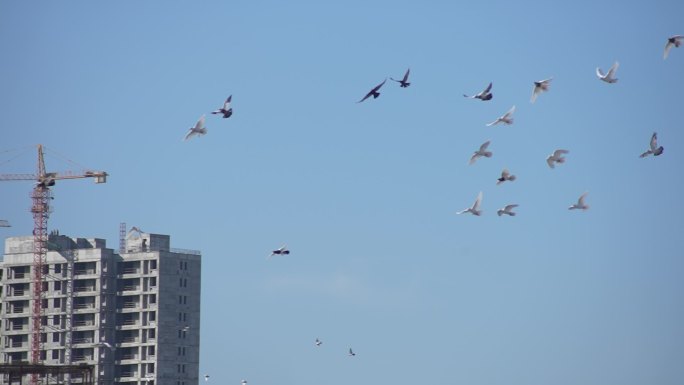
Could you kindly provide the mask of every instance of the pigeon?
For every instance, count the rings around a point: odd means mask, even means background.
[[[406,72],[403,78],[404,79],[399,80],[393,79],[395,78],[390,77],[390,79],[396,82],[400,83],[400,87],[403,88],[409,87],[411,83],[409,82],[408,81],[409,74],[410,72],[410,67]]]
[[[486,151],[486,150],[490,143],[490,141],[488,140],[480,146],[479,150],[475,151],[471,157],[468,164],[472,165],[479,158],[483,156],[487,157],[488,158],[492,156],[492,152],[490,151]]]
[[[319,340],[321,339],[316,338],[315,345],[316,346],[320,346],[322,345],[322,341]]]
[[[490,123],[489,123],[485,126],[492,126],[501,123],[508,125],[512,124],[513,122],[512,114],[514,113],[516,107],[514,105],[512,108],[503,115],[498,118],[494,121]]]
[[[228,118],[232,115],[233,111],[231,107],[232,94],[226,100],[223,105],[224,106],[210,113],[215,114],[222,114],[224,118]]]
[[[553,78],[549,78],[544,80],[539,81],[535,81],[534,84],[533,94],[531,98],[531,103],[535,102],[538,95],[542,92],[548,91],[549,85]]]
[[[181,330],[185,332],[189,331],[190,327],[189,325],[185,325]]]
[[[385,83],[387,79],[385,77],[385,80],[381,83],[376,86],[370,91],[359,101],[356,103],[360,103],[368,99],[372,95],[374,99],[378,97],[380,94],[378,91]]]
[[[105,341],[104,341],[97,343],[96,346],[101,347],[106,347],[111,350],[114,350],[114,347],[109,343]]]
[[[269,260],[272,256],[277,255],[286,255],[290,254],[290,251],[285,247],[287,246],[283,246],[276,250],[273,250],[271,254],[268,258]]]
[[[617,70],[620,64],[616,61],[610,69],[609,69],[607,74],[603,74],[603,73],[599,67],[596,68],[596,74],[600,80],[601,80],[608,83],[615,83],[619,80],[618,79],[614,77]]]
[[[568,209],[571,210],[577,209],[586,210],[589,208],[589,205],[586,205],[584,201],[586,196],[587,194],[588,196],[588,192],[586,192],[581,195],[576,204],[571,205]]]
[[[487,101],[492,99],[493,95],[490,91],[492,87],[492,83],[490,82],[486,89],[481,92],[478,94],[471,96],[469,96],[465,94],[463,96],[467,98],[479,99],[482,101]]]
[[[518,204],[508,204],[510,205],[506,205],[504,208],[497,210],[498,217],[499,216],[501,216],[505,214],[510,216],[514,216],[517,214],[511,210],[518,206]]]
[[[355,356],[357,354],[353,352],[352,348],[349,348],[348,356],[349,355],[351,357]]]
[[[207,133],[207,130],[205,126],[205,117],[206,116],[202,115],[193,127],[190,128],[184,139],[185,140],[187,140],[196,135],[201,136]]]
[[[667,59],[668,56],[670,51],[673,47],[677,48],[678,46],[679,48],[682,43],[683,38],[684,40],[684,35],[675,35],[668,38],[668,39],[665,47],[663,56],[663,60]]]
[[[210,376],[207,374],[206,373],[204,377],[205,381],[209,381]]]
[[[651,154],[655,155],[653,156],[658,156],[662,154],[664,149],[663,146],[658,147],[657,140],[657,133],[654,132],[651,139],[650,144],[650,149],[640,155],[640,158],[643,158]]]
[[[504,169],[501,174],[501,177],[497,179],[497,183],[495,184],[499,185],[505,182],[506,181],[511,181],[511,182],[516,180],[516,176],[509,173],[508,169]]]
[[[245,380],[241,380],[241,384],[244,385],[248,384],[247,383],[247,381]]]
[[[477,197],[477,198],[472,207],[468,208],[457,213],[458,214],[470,213],[476,216],[480,216],[482,212],[479,208],[482,200],[482,192],[480,192]]]
[[[546,161],[549,167],[553,169],[555,168],[555,163],[565,163],[565,158],[561,155],[567,154],[570,152],[568,150],[560,149],[556,149],[553,154],[549,155],[546,159]]]

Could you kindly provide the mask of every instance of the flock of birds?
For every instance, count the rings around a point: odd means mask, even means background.
[[[596,70],[596,75],[600,80],[610,84],[617,83],[616,73],[620,63],[616,61],[605,74],[598,66]],[[570,152],[565,149],[557,149],[546,158],[547,165],[553,170],[557,164],[563,164],[566,160],[565,156]],[[530,102],[534,104],[540,94],[548,91],[553,77],[535,82]],[[653,132],[648,149],[640,155],[640,159],[650,155],[657,156],[663,154],[664,146],[658,146],[657,133]],[[481,157],[490,158],[494,154],[488,150],[491,141],[487,140],[470,156],[469,165],[473,164]],[[675,35],[668,38],[663,55],[663,60],[667,59],[672,48],[680,47],[684,39],[684,35]],[[480,207],[483,195],[480,191],[472,206],[458,212],[456,214],[464,214],[468,213],[477,216],[482,214]],[[514,124],[512,115],[517,107],[513,106],[506,113],[485,126],[492,126],[502,123],[506,125]],[[464,97],[484,101],[490,101],[493,97],[491,81],[484,90],[474,95],[463,95]],[[590,206],[585,202],[588,192],[584,192],[577,201],[568,207],[569,210],[587,210]],[[497,210],[497,215],[516,216],[514,210],[519,204],[508,204]],[[514,181],[517,176],[510,174],[509,169],[504,169],[495,184],[499,185],[507,181]],[[372,95],[377,98],[378,90],[384,82],[369,92],[362,101]]]
[[[545,159],[549,168],[554,169],[556,165],[565,163],[568,150],[564,149],[556,149]],[[616,61],[605,74],[598,66],[595,75],[601,80],[609,84],[617,83],[616,73],[620,65]],[[534,104],[539,95],[548,91],[553,77],[539,81],[535,81],[530,102]],[[487,140],[470,156],[468,164],[473,165],[480,157],[490,158],[494,154],[488,149],[491,141]],[[194,136],[201,136],[207,133],[205,125],[205,115],[202,115],[194,126],[190,127],[184,139],[188,140]],[[640,155],[640,159],[650,155],[658,156],[663,153],[664,148],[657,143],[657,133],[653,133],[647,150]],[[672,48],[680,47],[684,39],[684,35],[675,35],[668,38],[662,59],[666,60]],[[514,120],[513,115],[516,108],[514,105],[504,114],[485,126],[494,126],[499,124],[512,125]],[[480,191],[473,205],[456,213],[461,214],[469,213],[479,217],[483,213],[480,208],[483,196],[482,192]],[[219,109],[211,112],[211,114],[220,115],[225,119],[230,117],[234,113],[231,106],[232,96],[231,94]],[[467,98],[488,101],[493,98],[492,88],[494,84],[490,82],[485,89],[474,95],[462,95]],[[385,85],[387,77],[382,82],[371,89],[356,103],[362,103],[370,98],[377,99],[380,95],[380,89]],[[585,202],[588,192],[584,192],[577,201],[569,206],[568,210],[587,210],[590,206]],[[498,216],[514,216],[517,214],[513,210],[519,206],[518,204],[508,204],[496,211]],[[497,186],[505,182],[512,182],[516,180],[516,175],[511,174],[508,169],[504,169],[496,182]],[[410,72],[410,67],[401,79],[388,78],[398,83],[401,88],[406,88],[410,86],[409,78]],[[290,250],[284,245],[272,251],[266,258],[270,259],[274,256],[290,255]],[[315,347],[319,347],[324,343],[317,337],[314,343]],[[346,354],[350,357],[357,356],[351,347]],[[205,381],[210,381],[210,374],[204,376]],[[247,380],[242,380],[240,385],[247,385]]]

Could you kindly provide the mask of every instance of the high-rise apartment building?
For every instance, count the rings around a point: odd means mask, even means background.
[[[126,249],[118,253],[106,247],[104,239],[72,238],[54,233],[50,235],[42,282],[42,325],[40,354],[42,363],[50,365],[76,365],[84,363],[95,366],[94,379],[97,385],[197,385],[199,378],[201,255],[196,251],[170,248],[170,236],[133,231],[129,233],[124,243]],[[26,362],[30,360],[32,328],[32,296],[33,236],[8,238],[5,243],[4,258],[0,265],[0,363]],[[61,378],[64,383],[70,378]]]

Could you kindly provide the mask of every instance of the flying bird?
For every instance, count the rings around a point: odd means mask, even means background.
[[[378,97],[380,94],[378,91],[385,83],[387,79],[385,78],[382,83],[379,84],[372,89],[359,101],[356,103],[360,103],[368,99],[372,95],[374,99]]]
[[[277,255],[286,255],[290,254],[290,252],[286,247],[285,245],[279,248],[280,249],[273,250],[271,254],[267,259],[270,259],[272,256]]]
[[[499,185],[505,182],[506,181],[511,181],[511,182],[516,180],[516,176],[510,174],[508,169],[504,169],[501,174],[501,177],[497,179],[497,183],[495,184]]]
[[[245,380],[241,380],[241,384],[244,385],[248,384],[247,383],[247,381]]]
[[[640,158],[643,158],[651,154],[655,155],[653,156],[658,156],[662,154],[664,149],[663,146],[658,147],[657,140],[657,133],[654,132],[651,138],[649,151],[648,150],[640,155]]]
[[[403,78],[404,79],[399,80],[393,79],[395,78],[390,77],[390,79],[396,82],[400,83],[400,87],[403,88],[409,87],[411,83],[409,82],[408,81],[409,74],[410,72],[410,67],[406,72]]]
[[[503,124],[509,125],[513,123],[513,121],[512,114],[513,114],[515,110],[515,106],[512,107],[512,108],[503,115],[498,118],[494,121],[490,123],[489,123],[485,126],[491,126],[496,125],[500,123],[505,123]]]
[[[490,143],[490,141],[489,140],[482,144],[478,150],[474,152],[469,161],[469,164],[472,165],[479,158],[483,156],[488,158],[492,156],[493,155],[491,151],[486,151]]]
[[[205,381],[209,381],[210,376],[207,374],[206,373],[204,377]]]
[[[322,345],[322,341],[319,340],[321,339],[316,338],[315,344],[316,346],[320,346]]]
[[[585,204],[585,198],[588,194],[588,192],[584,192],[579,198],[576,204],[571,205],[568,209],[571,210],[577,209],[586,210],[589,208],[589,205]]]
[[[221,108],[211,112],[213,114],[222,114],[224,118],[228,118],[232,115],[233,111],[231,107],[232,94],[226,100]]]
[[[555,164],[558,163],[560,164],[565,162],[566,159],[562,156],[569,153],[569,151],[567,150],[561,149],[557,149],[550,155],[546,158],[546,161],[549,167],[553,169],[555,168]]]
[[[490,82],[486,89],[485,89],[481,92],[478,94],[470,96],[463,94],[464,97],[468,98],[479,99],[482,101],[487,101],[492,99],[493,95],[490,91],[492,87],[492,83]]]
[[[109,343],[105,341],[104,341],[97,343],[96,346],[101,347],[106,347],[111,350],[114,350],[114,347]]]
[[[207,130],[205,126],[205,117],[203,114],[192,128],[191,126],[190,128],[184,139],[185,140],[187,140],[194,136],[201,136],[206,134]]]
[[[533,93],[531,99],[531,103],[535,102],[537,97],[541,92],[545,92],[548,91],[548,90],[550,83],[553,79],[554,78],[550,78],[543,80],[539,81],[535,81],[534,84]]]
[[[615,83],[619,80],[615,77],[615,73],[619,67],[619,63],[616,61],[610,69],[609,69],[607,74],[603,74],[602,70],[598,67],[596,69],[596,74],[600,80],[601,80],[608,83]]]
[[[518,207],[518,204],[508,204],[510,205],[506,205],[504,208],[497,210],[498,217],[499,216],[501,216],[505,214],[505,215],[514,216],[517,214],[511,210],[515,209],[514,208]]]
[[[677,48],[681,45],[684,38],[684,35],[675,35],[668,38],[668,39],[665,47],[663,56],[663,60],[667,59],[668,56],[670,51],[673,47]]]
[[[477,197],[477,198],[472,207],[468,208],[457,213],[458,214],[470,213],[476,216],[480,216],[482,212],[479,208],[482,200],[482,192],[480,192]]]
[[[353,352],[351,347],[350,349],[349,347],[349,350],[348,355],[352,357],[356,355],[357,354]]]

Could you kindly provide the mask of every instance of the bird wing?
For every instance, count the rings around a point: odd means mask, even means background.
[[[668,55],[669,55],[669,51],[670,51],[674,44],[672,43],[668,40],[667,44],[666,45],[664,50],[663,59],[667,59]]]
[[[539,86],[538,88],[536,84],[535,85],[533,88],[533,93],[531,97],[530,102],[533,103],[535,102],[538,95],[540,91],[539,90]]]
[[[658,148],[657,141],[657,133],[654,132],[651,139],[650,144],[650,148],[653,152]]]
[[[491,141],[487,141],[481,145],[479,150],[480,152],[484,152],[490,144]]]
[[[578,201],[577,206],[582,207],[586,206],[585,205],[584,202],[586,195],[587,197],[588,192],[584,192],[579,198]]]
[[[508,169],[504,169],[501,174],[501,177],[505,179],[509,176],[509,172]]]
[[[570,153],[568,152],[570,151],[562,149],[558,149],[554,151],[553,156],[553,157],[557,159],[558,158],[562,156],[560,155],[566,154]]]
[[[596,68],[596,73],[599,78],[603,79],[607,76],[603,74],[603,73],[599,67]]]
[[[224,103],[224,110],[228,110],[230,108],[232,97],[232,95],[230,95],[226,100]]]
[[[619,66],[619,62],[616,61],[613,65],[609,70],[607,76],[611,78],[613,78],[614,77],[617,70]]]
[[[358,103],[360,103],[364,101],[370,97],[373,93],[373,90],[372,90],[368,92],[362,99],[357,102]]]
[[[183,140],[186,141],[192,137],[192,136],[196,135],[196,133],[191,127],[187,133],[184,138]]]
[[[194,128],[197,130],[200,130],[204,128],[205,122],[205,115],[202,115],[196,123]]]
[[[486,124],[487,127],[492,126],[498,124],[500,121],[501,123],[501,118],[497,118],[496,120],[491,122],[491,123]]]
[[[371,93],[378,91],[385,83],[387,79],[387,78],[384,79],[382,83],[378,84],[377,86],[372,89]]]
[[[519,206],[518,204],[509,204],[504,207],[504,211],[509,212],[513,209]]]
[[[553,156],[548,156],[546,159],[546,161],[549,167],[553,169],[554,168],[555,168]]]
[[[481,192],[480,191],[475,202],[472,208],[473,211],[479,210],[480,205],[483,197],[483,193]]]
[[[408,79],[410,71],[410,67],[409,70],[408,68],[403,78],[403,82],[406,82]]]
[[[492,87],[493,83],[491,82],[490,82],[486,89],[482,92],[482,94],[486,94],[489,93]]]
[[[480,156],[476,151],[471,157],[468,163],[470,165],[472,165]]]
[[[505,118],[509,118],[515,111],[516,107],[515,105],[505,113],[503,117]]]

